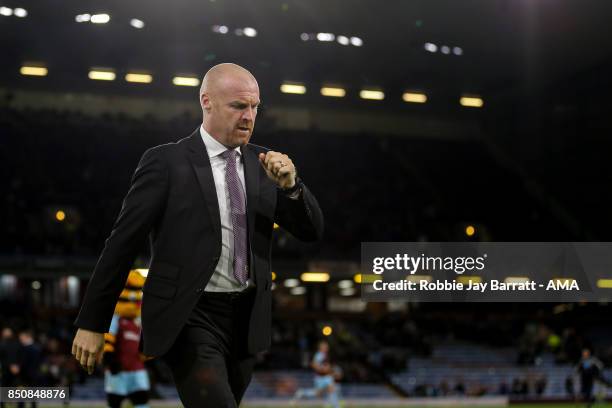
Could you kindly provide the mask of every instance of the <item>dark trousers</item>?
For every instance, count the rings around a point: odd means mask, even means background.
[[[172,372],[180,399],[186,408],[237,408],[250,382],[256,357],[247,354],[247,336],[250,313],[254,296],[254,291],[247,293],[204,293],[173,346],[164,357]]]

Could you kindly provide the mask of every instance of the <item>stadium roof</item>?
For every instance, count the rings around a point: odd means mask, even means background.
[[[27,17],[0,15],[0,44],[3,51],[0,86],[75,90],[116,91],[129,87],[122,78],[130,70],[146,71],[153,76],[153,83],[143,86],[152,94],[184,92],[171,85],[176,74],[201,74],[214,63],[233,61],[252,69],[265,89],[277,91],[281,81],[290,80],[317,87],[331,82],[352,89],[376,87],[400,93],[407,89],[443,94],[487,94],[519,86],[543,84],[609,61],[612,49],[612,38],[608,29],[612,6],[608,0],[593,0],[585,3],[568,0],[440,0],[436,1],[376,0],[265,0],[186,0],[170,2],[157,0],[109,1],[85,1],[45,2],[5,0],[2,7],[27,9]],[[50,75],[42,81],[20,77],[19,66],[30,61],[45,63]],[[116,70],[118,80],[111,84],[93,84],[86,76],[91,67],[108,67]],[[107,13],[111,19],[105,25],[76,21],[76,15]],[[143,21],[144,27],[136,29],[131,19]],[[318,41],[330,38],[317,33],[333,34],[333,41]]]

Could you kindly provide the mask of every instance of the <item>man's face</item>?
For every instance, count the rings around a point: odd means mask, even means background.
[[[258,108],[260,103],[258,86],[255,80],[248,75],[230,74],[218,82],[215,87],[201,97],[202,105],[206,113],[205,128],[214,138],[227,147],[232,148],[248,144],[253,131]]]
[[[13,337],[13,333],[11,329],[7,327],[2,330],[2,338],[3,340],[12,338]]]

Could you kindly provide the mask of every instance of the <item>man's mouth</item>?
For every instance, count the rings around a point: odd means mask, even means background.
[[[238,129],[242,131],[250,131],[250,127],[239,126]]]

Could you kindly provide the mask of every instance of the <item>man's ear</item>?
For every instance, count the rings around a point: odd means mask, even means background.
[[[204,93],[200,96],[200,100],[202,108],[207,111],[210,111],[211,107],[211,101],[209,95],[205,93]]]

